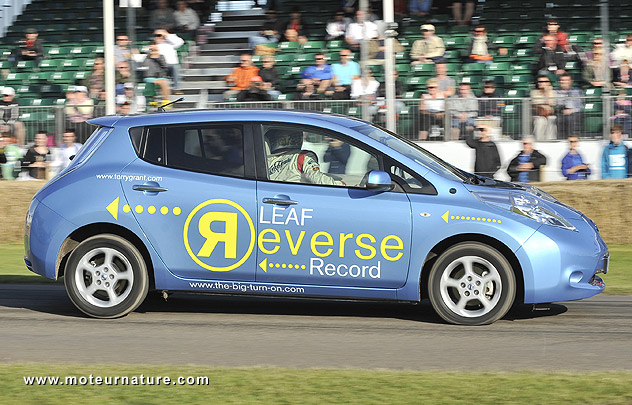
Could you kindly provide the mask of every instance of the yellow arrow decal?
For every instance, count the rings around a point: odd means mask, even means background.
[[[267,258],[263,260],[259,265],[260,269],[261,267],[264,272],[267,272]]]
[[[449,211],[445,211],[447,212],[443,214],[441,218],[447,223],[448,223],[449,213]]]
[[[118,197],[110,203],[106,208],[109,213],[113,216],[115,220],[118,220],[118,213],[119,197]]]

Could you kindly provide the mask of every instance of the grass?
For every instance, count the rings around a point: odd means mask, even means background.
[[[618,295],[632,295],[632,245],[609,245],[611,257],[610,270],[608,274],[602,276],[606,283],[606,287],[605,294]],[[21,244],[0,244],[0,283],[26,283],[33,282],[37,283],[50,282],[55,282],[30,272],[26,268],[23,259],[23,253],[24,249]]]
[[[0,391],[5,404],[31,403],[44,404],[69,403],[101,403],[115,404],[180,403],[193,404],[222,403],[318,404],[322,403],[379,404],[385,403],[412,404],[458,404],[475,403],[479,404],[516,403],[543,404],[628,404],[632,402],[631,372],[616,371],[608,372],[508,372],[428,372],[336,369],[227,368],[172,366],[53,365],[45,364],[8,365],[0,365]],[[139,378],[142,373],[146,377],[168,376],[174,379],[180,376],[208,376],[209,385],[141,385],[27,386],[24,381],[24,376],[64,377],[68,376],[103,377],[126,376]]]

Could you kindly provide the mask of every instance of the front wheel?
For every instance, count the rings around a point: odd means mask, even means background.
[[[507,259],[495,249],[487,245],[476,242],[467,242],[455,245],[444,252],[435,262],[430,272],[428,280],[428,292],[431,303],[436,312],[446,321],[454,324],[469,325],[479,325],[490,324],[503,317],[508,311],[512,305],[516,294],[516,280],[511,266]]]
[[[128,241],[116,235],[110,234],[102,234],[87,239],[79,244],[71,254],[66,265],[64,276],[64,283],[69,297],[76,307],[88,315],[99,318],[112,318],[124,316],[138,307],[146,297],[149,286],[146,264],[138,249]]]

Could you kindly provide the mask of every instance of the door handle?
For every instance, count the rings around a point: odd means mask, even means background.
[[[294,200],[279,198],[276,197],[272,198],[265,198],[263,199],[263,203],[269,204],[288,205],[294,205],[298,204],[298,201],[292,201]]]
[[[168,191],[168,189],[163,187],[150,185],[134,185],[132,190],[138,191],[155,192],[159,192]]]

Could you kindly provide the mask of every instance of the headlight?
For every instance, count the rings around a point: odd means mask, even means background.
[[[507,194],[489,193],[473,193],[479,200],[487,204],[516,213],[536,221],[542,224],[554,226],[565,229],[577,231],[575,227],[558,213],[549,208],[545,207],[540,199],[532,195],[522,193],[512,192]]]

